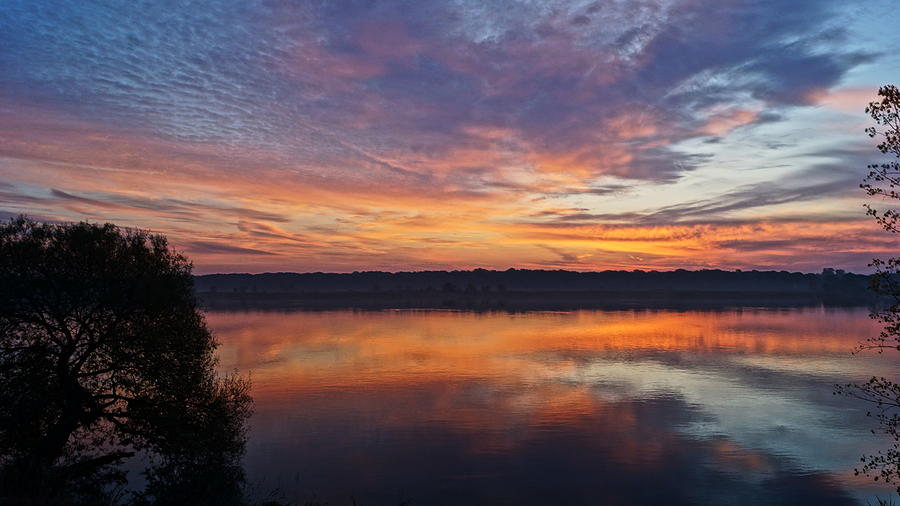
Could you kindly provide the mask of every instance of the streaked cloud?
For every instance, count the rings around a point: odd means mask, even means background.
[[[866,221],[852,218],[859,209],[854,190],[871,150],[860,130],[866,121],[860,108],[880,83],[877,68],[897,68],[896,39],[874,47],[859,27],[881,23],[877,6],[855,9],[831,0],[800,0],[786,7],[774,1],[700,3],[686,0],[587,2],[474,1],[353,3],[252,1],[193,7],[187,4],[12,1],[0,5],[0,210],[6,215],[22,212],[51,219],[105,220],[162,231],[193,256],[199,270],[331,270],[533,266],[557,266],[583,269],[695,266],[733,267],[791,265],[807,270],[833,264],[858,269],[886,247]],[[819,245],[800,263],[789,258],[805,244]],[[852,248],[842,240],[848,234],[864,240]]]

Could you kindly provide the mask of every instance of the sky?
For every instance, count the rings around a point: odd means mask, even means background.
[[[866,217],[860,184],[867,164],[885,160],[862,130],[872,124],[863,110],[882,84],[900,83],[900,42],[894,1],[572,0],[319,1],[107,1],[3,0],[0,4],[0,219],[24,213],[37,220],[109,222],[166,234],[174,247],[192,258],[197,273],[228,272],[465,269],[767,269],[814,272],[830,266],[865,273],[872,258],[894,255],[900,242]]]

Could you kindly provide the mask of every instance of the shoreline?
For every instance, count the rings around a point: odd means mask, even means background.
[[[521,311],[599,309],[720,309],[750,307],[874,307],[879,300],[870,294],[839,295],[804,292],[789,293],[781,292],[659,291],[645,291],[500,292],[417,292],[267,292],[245,293],[196,292],[202,307],[208,310],[321,310],[342,309],[377,310],[390,309],[426,309],[492,311]]]

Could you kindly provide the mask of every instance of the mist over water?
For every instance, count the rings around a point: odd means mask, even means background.
[[[208,312],[208,322],[221,341],[221,368],[251,372],[255,405],[245,466],[257,493],[292,501],[318,500],[348,505],[353,497],[361,504],[588,504],[864,504],[878,494],[887,498],[893,491],[852,475],[860,455],[885,445],[871,433],[864,406],[832,394],[832,385],[896,371],[896,354],[850,354],[855,344],[878,331],[865,309],[792,308],[714,311],[599,311],[491,313],[438,311]]]

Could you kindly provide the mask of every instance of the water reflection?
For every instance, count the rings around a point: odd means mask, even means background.
[[[853,345],[876,330],[865,310],[763,309],[724,312],[676,311],[583,311],[555,313],[378,312],[209,313],[209,322],[222,341],[222,367],[252,371],[255,407],[246,465],[249,478],[263,490],[277,489],[290,501],[317,499],[340,503],[396,504],[408,499],[414,504],[856,504],[880,492],[867,481],[853,479],[851,469],[861,454],[877,447],[860,406],[831,394],[831,384],[892,372],[898,364],[893,356],[850,356]]]

